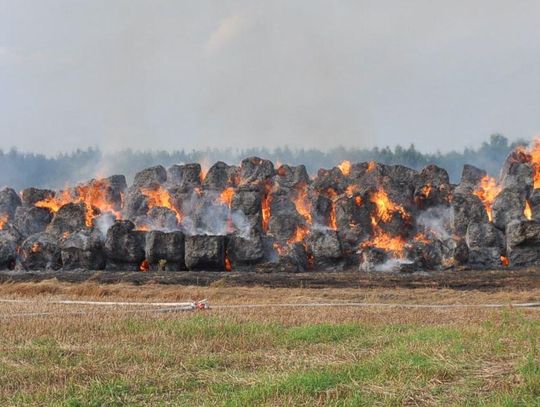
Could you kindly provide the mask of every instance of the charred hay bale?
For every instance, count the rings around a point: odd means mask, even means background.
[[[506,189],[507,188],[520,191],[527,195],[532,191],[534,183],[534,171],[531,163],[527,162],[528,158],[522,151],[514,150],[507,157],[501,169],[499,177],[499,185]]]
[[[466,234],[466,240],[468,247],[468,264],[475,267],[489,268],[501,266],[501,257],[505,252],[505,241],[504,234],[491,223],[469,223]]]
[[[106,270],[139,270],[140,264],[145,258],[145,232],[134,230],[135,226],[130,220],[118,220],[108,229],[105,244],[105,251],[107,259]]]
[[[13,225],[25,240],[29,236],[44,231],[50,223],[53,217],[53,214],[50,209],[30,206],[19,206],[16,210]]]
[[[304,224],[304,219],[297,211],[294,203],[285,191],[282,190],[272,194],[270,209],[271,215],[269,221],[268,233],[275,237],[281,241],[286,241],[293,237],[298,227]]]
[[[235,166],[230,166],[221,161],[218,161],[209,169],[203,181],[202,185],[203,189],[209,190],[222,191],[230,187],[236,187],[239,182],[239,168]]]
[[[342,172],[337,166],[329,170],[325,169],[319,169],[317,175],[314,179],[312,184],[313,188],[319,191],[325,191],[332,190],[339,194],[343,193],[349,184],[349,182]]]
[[[521,188],[505,188],[494,199],[492,206],[492,212],[493,222],[496,227],[502,230],[505,230],[507,224],[514,220],[524,219],[524,210],[526,202],[526,190]]]
[[[493,247],[483,247],[481,248],[469,248],[468,253],[468,265],[472,267],[479,268],[494,268],[501,267],[501,256],[500,249]]]
[[[83,269],[86,270],[101,270],[105,268],[106,261],[101,232],[97,230],[84,230],[76,232],[61,240],[60,245],[62,264],[62,269],[67,270]]]
[[[244,214],[250,225],[251,229],[258,232],[262,232],[262,217],[261,192],[259,188],[243,186],[237,190],[232,199],[231,208],[234,211],[239,211]]]
[[[540,222],[535,220],[514,220],[509,223],[506,228],[507,255],[511,266],[540,265]]]
[[[22,205],[32,206],[39,201],[50,199],[55,196],[55,192],[51,190],[47,189],[40,189],[31,187],[26,189],[22,190],[21,195]]]
[[[456,188],[456,193],[463,193],[467,194],[471,193],[476,190],[482,179],[488,174],[483,170],[469,164],[465,164],[463,168],[461,177],[459,185]]]
[[[145,216],[148,211],[148,200],[147,196],[142,193],[138,187],[130,187],[127,192],[124,204],[122,211],[123,217],[130,220],[134,220],[141,216]]]
[[[45,232],[41,232],[30,236],[23,242],[19,250],[19,253],[21,265],[25,270],[40,270],[49,269],[56,270],[60,269],[62,265],[61,260],[61,252],[57,238],[49,233]]]
[[[18,194],[11,188],[5,188],[0,191],[0,215],[7,216],[11,221],[15,214],[16,208],[22,204],[21,200]]]
[[[426,208],[449,204],[452,191],[447,171],[435,165],[428,165],[422,169],[416,178],[414,193],[414,202],[421,208]]]
[[[453,224],[454,234],[459,237],[465,236],[469,223],[473,222],[476,223],[488,223],[488,217],[484,205],[478,196],[468,193],[455,193],[452,200],[453,216]]]
[[[151,270],[157,270],[178,271],[186,269],[185,260],[185,237],[182,231],[165,232],[159,231],[149,231],[146,236],[145,253],[146,259],[149,263]]]
[[[335,202],[335,209],[336,223],[338,230],[341,230],[353,228],[359,228],[365,231],[369,231],[371,226],[371,214],[374,209],[374,204],[369,200],[369,196],[366,192],[364,195],[356,194],[351,196],[343,195],[338,198]]]
[[[240,180],[241,184],[262,184],[268,181],[275,175],[275,171],[274,166],[272,162],[268,160],[262,159],[258,157],[250,157],[242,160],[240,167]]]
[[[185,259],[186,267],[190,270],[225,271],[225,258],[226,240],[225,236],[201,235],[193,235],[191,236],[187,236],[185,242]]]
[[[310,180],[306,169],[304,165],[294,166],[290,166],[285,164],[280,166],[277,170],[275,180],[279,187],[286,189],[291,189],[306,186],[310,183]]]
[[[176,188],[180,191],[185,192],[201,187],[201,180],[202,176],[200,163],[190,163],[190,164],[180,165],[173,165],[167,169],[167,178],[169,186]]]
[[[492,247],[497,248],[502,252],[505,246],[505,239],[504,234],[491,223],[477,223],[473,222],[468,225],[465,237],[467,244],[469,248],[479,248]]]
[[[147,168],[135,174],[134,181],[132,187],[139,188],[155,188],[163,184],[167,181],[167,172],[163,166],[159,165],[153,167]]]
[[[311,266],[309,263],[308,254],[303,243],[297,242],[290,244],[281,244],[274,238],[270,236],[263,236],[262,240],[265,254],[263,261],[256,266],[257,270],[264,272],[273,272],[277,271],[282,272],[291,272],[291,273],[307,271]]]
[[[4,270],[7,269],[14,269],[16,264],[18,244],[19,239],[18,236],[5,230],[0,230],[0,269]]]
[[[387,194],[391,201],[404,207],[410,213],[413,209],[413,202],[414,188],[418,175],[417,171],[401,165],[386,165],[384,168],[384,175],[381,181],[381,186]]]
[[[59,238],[66,234],[70,234],[86,228],[86,213],[87,209],[84,203],[69,203],[62,206],[55,214],[52,220],[46,229],[46,232]]]
[[[325,271],[339,271],[343,270],[345,263],[342,252],[340,240],[337,231],[329,230],[311,230],[306,239],[307,250],[314,269],[321,269]]]
[[[443,262],[444,250],[444,246],[442,242],[438,240],[425,241],[415,240],[406,244],[404,249],[405,257],[413,263],[416,270],[434,270],[439,268]]]
[[[310,189],[308,193],[308,197],[310,208],[310,212],[313,224],[317,224],[326,226],[330,225],[330,221],[333,204],[333,200],[315,190]]]
[[[260,234],[256,233],[252,233],[246,237],[237,235],[233,235],[228,238],[226,253],[231,262],[233,270],[251,269],[252,266],[262,261],[265,253],[264,248],[263,241]]]

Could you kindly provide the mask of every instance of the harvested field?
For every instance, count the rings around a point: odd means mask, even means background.
[[[511,304],[540,301],[540,286],[532,284],[517,287],[459,290],[449,288],[365,287],[294,288],[254,286],[228,286],[228,281],[221,279],[208,286],[85,282],[75,284],[54,279],[34,282],[5,282],[0,285],[0,304],[0,405],[15,405],[266,405],[537,405],[540,401],[540,359],[538,355],[540,332],[540,308],[514,308]],[[167,312],[146,303],[205,299],[215,308],[190,312]],[[317,303],[357,302],[379,304],[368,307],[271,307],[272,304]],[[62,299],[77,300],[140,302],[139,306],[108,306],[51,303]],[[400,305],[468,304],[472,307],[428,308],[407,308]],[[266,304],[270,306],[255,308],[219,308],[225,305]],[[481,304],[507,304],[501,308],[481,308]]]

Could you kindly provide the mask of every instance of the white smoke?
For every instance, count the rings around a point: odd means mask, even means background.
[[[416,223],[424,229],[424,233],[429,237],[433,237],[443,241],[451,238],[451,232],[453,221],[453,211],[451,207],[443,206],[438,206],[436,207],[430,208],[422,212],[416,219]]]

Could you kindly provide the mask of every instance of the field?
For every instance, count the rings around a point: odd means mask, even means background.
[[[72,283],[53,279],[36,282],[5,281],[0,287],[0,363],[0,405],[114,406],[119,405],[246,405],[327,405],[346,406],[369,405],[540,405],[540,309],[511,307],[490,308],[477,305],[536,302],[540,300],[540,286],[534,284],[505,288],[463,290],[439,287],[295,288],[251,286],[233,286],[220,279],[205,287],[156,284],[149,282],[143,285],[121,282],[105,284],[94,281]],[[105,306],[51,303],[57,299],[144,302],[200,300],[205,298],[216,308],[189,312],[176,312],[156,306]],[[270,304],[296,303],[332,303],[355,302],[375,305],[351,307],[277,307]],[[471,307],[406,307],[424,304],[471,304]],[[216,307],[228,304],[259,304],[265,307]]]

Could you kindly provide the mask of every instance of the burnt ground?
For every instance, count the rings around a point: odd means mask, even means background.
[[[540,287],[540,267],[511,270],[462,270],[408,273],[380,272],[369,273],[354,271],[344,272],[268,273],[246,272],[210,272],[206,271],[188,272],[147,272],[61,271],[0,271],[0,283],[39,281],[54,279],[61,281],[74,283],[90,281],[106,284],[123,282],[136,285],[151,284],[208,286],[212,285],[233,286],[243,286],[324,288],[330,287],[339,288],[445,288],[460,290],[471,290],[492,291],[504,289],[513,289],[526,290]]]

